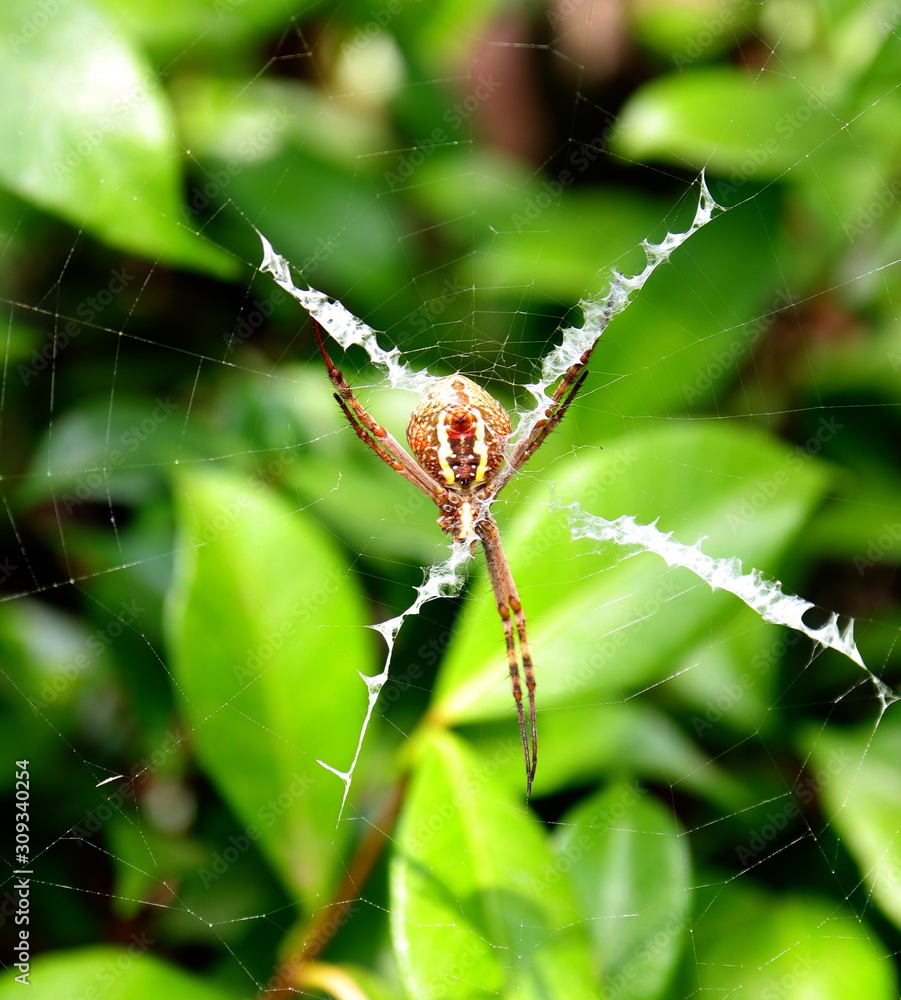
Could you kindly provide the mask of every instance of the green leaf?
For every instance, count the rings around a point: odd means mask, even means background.
[[[709,61],[736,47],[756,19],[756,9],[742,0],[696,0],[689,4],[674,4],[667,0],[645,0],[630,12],[631,30],[640,45],[653,49],[680,69],[696,61]]]
[[[775,195],[765,192],[748,205],[740,205],[715,218],[675,252],[664,267],[659,267],[623,313],[616,317],[599,342],[582,399],[558,430],[575,444],[596,439],[606,447],[609,438],[635,423],[642,427],[650,414],[670,419],[689,414],[719,412],[724,394],[749,362],[774,319],[771,313],[787,305],[792,274],[787,272],[779,237],[779,212]],[[678,232],[687,228],[695,203],[694,190],[681,204],[679,212],[653,231],[652,240],[662,239],[664,228]],[[732,264],[736,245],[741,247],[744,266],[737,271]],[[593,389],[597,389],[596,405],[585,405]]]
[[[21,197],[87,231],[112,246],[156,260],[226,275],[235,271],[234,262],[226,254],[195,236],[179,221],[180,149],[173,134],[170,109],[151,66],[103,12],[87,0],[74,4],[42,4],[33,0],[11,0],[0,7],[0,92],[16,97],[0,104],[0,181]]]
[[[670,811],[665,810],[638,785],[619,783],[583,801],[562,819],[554,845],[559,867],[568,869],[580,912],[590,916],[589,926],[598,965],[604,970],[604,995],[616,996],[620,1000],[641,1000],[662,995],[685,945],[690,907],[690,862],[687,845],[675,825]]]
[[[646,685],[674,674],[674,664],[703,636],[716,633],[742,606],[734,596],[714,592],[685,569],[668,569],[657,555],[642,554],[625,559],[619,548],[572,540],[562,507],[549,503],[548,489],[535,486],[508,529],[500,528],[528,621],[530,642],[537,673],[539,710],[623,699]],[[587,509],[613,518],[627,511],[646,523],[659,519],[661,526],[687,545],[704,536],[704,551],[714,556],[738,556],[746,566],[767,570],[808,515],[825,482],[826,470],[804,455],[732,425],[670,422],[663,428],[609,443],[603,452],[585,450],[553,466],[556,499],[578,501]],[[437,684],[435,716],[450,723],[497,717],[513,718],[501,627],[487,581],[481,580],[465,608]]]
[[[185,435],[183,410],[168,397],[146,398],[125,391],[117,394],[116,405],[111,413],[108,397],[93,396],[80,399],[77,404],[62,413],[53,434],[48,432],[41,443],[44,453],[42,463],[35,454],[31,469],[42,474],[32,476],[19,493],[20,503],[35,504],[53,496],[69,516],[86,503],[137,505],[165,492],[164,468],[173,454],[193,441]]]
[[[212,49],[220,59],[228,59],[232,71],[248,48],[252,50],[259,40],[284,29],[285,8],[278,0],[257,0],[252,4],[215,0],[151,0],[137,4],[124,0],[102,0],[103,5],[129,25],[130,31],[158,51],[164,52],[168,58],[178,58],[190,47],[196,60],[198,51]],[[299,16],[302,12],[299,6],[295,11]]]
[[[786,651],[794,646],[805,649],[810,642],[803,634],[772,624],[762,625],[758,613],[749,607],[738,608],[713,643],[703,636],[698,644],[685,652],[681,666],[688,667],[675,678],[669,692],[693,712],[690,721],[694,737],[700,737],[720,724],[737,733],[763,735],[779,725],[778,716],[772,709],[773,700],[778,698],[778,667]]]
[[[871,724],[850,732],[834,728],[818,729],[807,740],[812,778],[822,800],[827,818],[837,831],[856,861],[867,889],[860,906],[876,904],[897,926],[901,927],[901,776],[898,765],[901,760],[901,721],[895,711],[889,709],[874,732]]]
[[[511,297],[522,296],[523,289],[553,302],[577,302],[589,287],[601,292],[609,265],[625,268],[627,259],[643,266],[640,252],[626,259],[643,237],[655,228],[670,205],[635,196],[627,190],[586,189],[575,184],[602,156],[603,137],[597,139],[574,148],[557,177],[540,181],[519,165],[495,156],[478,158],[473,170],[473,150],[453,146],[430,159],[417,173],[417,183],[411,194],[430,217],[445,220],[443,224],[464,245],[475,239],[484,256],[480,295],[505,289]],[[463,287],[468,279],[463,261],[458,262],[457,278]],[[481,220],[473,232],[473,219]],[[536,273],[535,260],[542,261]]]
[[[366,706],[366,689],[356,671],[372,673],[373,638],[364,628],[365,613],[341,554],[308,515],[294,510],[258,481],[196,471],[181,478],[176,487],[180,536],[175,577],[169,601],[168,627],[175,678],[193,728],[192,740],[204,766],[244,824],[237,855],[257,840],[288,885],[303,896],[326,892],[340,868],[347,824],[336,827],[344,785],[316,761],[344,769],[349,766]]]
[[[0,648],[4,665],[15,678],[16,689],[23,698],[23,707],[29,718],[39,714],[53,719],[53,726],[65,729],[75,721],[81,701],[110,679],[110,654],[107,646],[97,632],[90,633],[87,621],[73,617],[49,604],[21,598],[13,611],[8,604],[0,613]]]
[[[88,733],[103,740],[108,731],[96,714],[96,706],[109,703],[119,695],[114,685],[111,652],[102,639],[109,634],[100,629],[90,630],[90,622],[46,603],[26,597],[4,602],[0,610],[0,672],[5,690],[2,707],[4,742],[22,756],[27,756],[35,773],[47,775],[48,783],[59,781],[58,791],[68,799],[56,813],[68,823],[77,823],[79,808],[84,808],[83,794],[94,784],[87,774],[76,784],[66,770],[69,741],[78,742]],[[13,791],[13,774],[0,776],[0,789]],[[47,733],[54,732],[57,738],[49,740]]]
[[[295,979],[294,986],[299,995],[305,997],[320,996],[319,991],[338,1000],[397,1000],[397,991],[394,983],[387,983],[367,969],[354,964],[344,963],[340,964],[332,963],[309,962],[299,968]]]
[[[228,1000],[236,995],[202,981],[146,953],[154,943],[145,936],[135,934],[129,947],[95,947],[43,955],[32,961],[27,995],[34,1000],[58,1000],[65,997],[82,997],[94,1000],[158,1000],[162,997],[176,997],[180,1000]],[[18,1000],[22,995],[23,984],[14,978],[21,973],[13,969],[0,980],[0,1000]]]
[[[714,172],[730,174],[735,184],[752,177],[758,183],[777,178],[836,133],[836,116],[824,106],[833,92],[828,85],[818,88],[789,76],[763,73],[753,74],[740,68],[718,66],[658,77],[647,83],[625,104],[612,145],[615,150],[631,158],[653,158],[685,166],[687,162]]]
[[[400,822],[390,876],[393,945],[407,994],[413,998],[442,995],[452,1000],[490,995],[517,996],[526,1000],[595,997],[585,934],[579,912],[541,828],[495,775],[500,765],[510,757],[508,745],[502,743],[494,760],[480,761],[461,741],[447,733],[432,731],[426,735]]]
[[[693,941],[694,952],[688,976],[698,994],[718,1000],[736,996],[758,997],[764,1000],[892,1000],[897,997],[891,963],[885,959],[885,948],[858,917],[837,907],[833,901],[813,898],[771,895],[728,887],[694,920]]]
[[[633,699],[617,704],[568,704],[564,710],[543,713],[540,718],[540,767],[542,787],[580,789],[602,778],[631,774],[705,796],[729,811],[745,808],[756,800],[738,777],[708,756],[670,714],[644,699]],[[493,746],[495,741],[511,742],[519,736],[509,717],[492,722],[481,722],[467,730],[480,745]],[[521,785],[521,766],[516,755],[511,754],[508,776]]]

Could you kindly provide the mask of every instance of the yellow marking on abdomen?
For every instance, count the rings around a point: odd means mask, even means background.
[[[474,479],[474,483],[481,483],[484,479],[488,464],[488,447],[485,437],[485,431],[486,425],[480,414],[477,423],[477,431],[473,446],[473,453],[478,457],[478,463]]]
[[[443,411],[439,418],[436,430],[439,444],[436,450],[436,455],[446,483],[450,485],[454,484],[456,480],[453,470],[450,465],[449,460],[453,454],[446,422]]]
[[[458,530],[455,537],[457,541],[467,541],[475,538],[474,525],[474,516],[472,504],[468,502],[465,502],[460,505],[457,524]]]
[[[476,459],[472,480],[465,485],[471,485],[483,482],[488,466],[488,446],[486,440],[486,425],[480,411],[471,407],[465,407],[473,422],[470,433],[452,436],[449,427],[448,410],[442,411],[436,429],[437,445],[436,456],[445,481],[449,486],[459,482],[458,475],[451,463],[455,457],[461,460],[458,464],[464,464],[472,468],[472,458]],[[467,442],[472,451],[462,455],[454,451],[453,441]]]

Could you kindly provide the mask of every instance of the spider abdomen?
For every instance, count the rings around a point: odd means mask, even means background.
[[[438,482],[462,490],[468,490],[491,482],[504,461],[506,444],[511,428],[508,414],[497,400],[465,376],[455,375],[440,380],[422,399],[411,415],[407,428],[408,441],[419,465]]]

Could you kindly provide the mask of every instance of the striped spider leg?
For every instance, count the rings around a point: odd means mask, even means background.
[[[527,798],[531,792],[538,756],[534,670],[528,644],[526,620],[502,544],[498,527],[489,510],[491,502],[558,425],[584,382],[587,364],[594,344],[565,372],[548,406],[511,450],[506,447],[511,430],[510,418],[500,403],[474,382],[459,374],[440,379],[423,396],[409,418],[406,434],[413,456],[365,410],[327,352],[319,325],[314,321],[316,340],[341,409],[360,439],[386,463],[436,503],[440,513],[437,524],[457,542],[469,544],[472,550],[481,542],[485,555],[489,578],[504,631],[509,670],[521,736],[527,779]],[[528,718],[523,703],[523,679],[527,690]]]

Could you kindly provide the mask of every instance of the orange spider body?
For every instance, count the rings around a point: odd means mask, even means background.
[[[412,413],[407,426],[407,438],[417,462],[438,484],[459,497],[460,503],[450,502],[454,510],[446,511],[439,520],[442,529],[460,541],[475,541],[477,537],[474,530],[479,513],[475,508],[504,462],[511,426],[508,414],[497,400],[465,376],[455,375],[440,380],[423,398]]]

